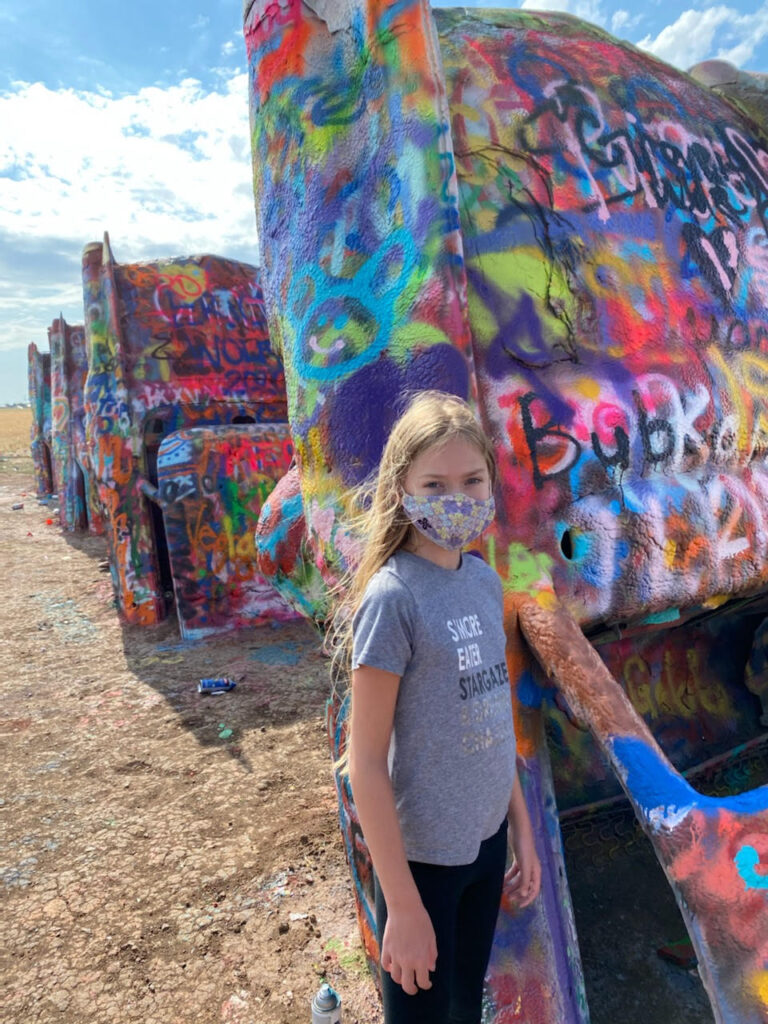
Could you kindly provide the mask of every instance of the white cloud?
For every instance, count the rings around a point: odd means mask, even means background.
[[[189,78],[168,89],[149,87],[117,100],[108,94],[47,89],[42,83],[17,83],[13,91],[0,94],[0,179],[0,220],[5,230],[29,238],[43,235],[86,242],[108,230],[127,260],[163,255],[207,250],[226,255],[233,247],[250,249],[256,257],[255,223],[249,149],[247,75],[239,74],[227,81],[222,92],[204,92],[197,81]]]
[[[19,353],[18,364],[3,393],[7,402],[23,398],[26,391],[25,347],[30,340],[47,347],[47,328],[60,311],[70,323],[83,322],[80,255],[86,243],[100,240],[107,229],[117,261],[132,262],[208,252],[254,264],[259,262],[251,171],[247,74],[231,75],[221,79],[221,91],[207,92],[191,77],[170,88],[149,87],[117,99],[104,90],[84,92],[19,82],[0,94],[0,351]]]
[[[759,9],[749,14],[740,14],[738,10],[720,4],[702,10],[688,9],[681,14],[674,23],[666,27],[654,38],[648,34],[637,45],[676,67],[686,70],[700,61],[714,57],[729,60],[738,67],[750,60],[756,49],[768,36],[768,0],[764,0]]]
[[[607,19],[602,10],[601,0],[524,0],[520,5],[521,9],[538,10],[547,10],[568,13],[599,26],[605,27]]]
[[[631,29],[640,23],[643,19],[643,12],[632,15],[626,9],[617,9],[611,17],[610,26],[610,30],[614,35],[618,35],[622,30]]]
[[[230,57],[235,53],[241,53],[245,58],[245,47],[243,33],[239,27],[233,34],[231,38],[227,40],[221,45],[220,51],[223,57]]]

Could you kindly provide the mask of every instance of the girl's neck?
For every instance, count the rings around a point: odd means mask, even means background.
[[[406,550],[433,563],[442,568],[450,570],[457,570],[461,563],[461,552],[457,550],[448,550],[438,545],[411,526],[407,536],[402,546]]]

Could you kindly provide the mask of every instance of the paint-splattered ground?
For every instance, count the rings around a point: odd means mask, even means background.
[[[113,607],[109,576],[98,568],[106,552],[100,539],[64,537],[51,506],[38,504],[32,489],[28,411],[0,410],[0,993],[3,1024],[125,1024],[307,1024],[309,997],[324,975],[343,993],[345,1024],[381,1024],[381,1013],[358,939],[351,888],[340,839],[322,716],[329,676],[314,633],[303,624],[259,630],[196,646],[181,644],[174,621],[152,631],[120,627]],[[569,856],[593,1024],[705,1024],[713,1019],[696,976],[657,960],[656,947],[682,935],[670,892],[648,850],[594,863],[586,849]],[[217,697],[200,697],[195,690],[199,677],[221,675],[240,679],[235,692]]]
[[[322,719],[327,689],[327,666],[311,628],[303,624],[264,629],[197,646],[182,645],[174,622],[150,631],[120,627],[113,607],[109,575],[98,568],[105,554],[101,539],[66,539],[52,510],[34,498],[29,447],[29,413],[0,409],[0,901],[0,985],[3,1022],[76,1024],[139,1021],[145,1024],[307,1024],[310,995],[326,975],[344,997],[345,1022],[376,1024],[381,1018],[373,985],[362,957],[341,841]],[[215,698],[197,695],[198,678],[220,674],[240,679],[235,691]]]

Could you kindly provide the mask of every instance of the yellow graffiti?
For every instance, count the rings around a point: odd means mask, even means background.
[[[635,654],[627,658],[624,664],[623,677],[624,687],[631,702],[639,714],[655,716],[657,712],[653,699],[652,681],[647,663],[639,655]]]
[[[750,444],[756,436],[764,439],[768,431],[768,414],[766,410],[766,403],[768,399],[768,360],[762,354],[755,352],[743,352],[741,360],[743,371],[743,386],[738,390],[735,400],[741,407],[738,411],[742,411],[745,396],[749,395],[753,404],[753,424],[750,437],[745,444],[743,439],[740,435],[739,440],[740,450],[749,450]]]
[[[164,267],[163,273],[158,276],[160,284],[171,290],[178,301],[185,303],[192,303],[202,295],[207,289],[207,276],[205,270],[201,267],[192,263],[170,264]]]
[[[685,671],[671,649],[664,652],[660,679],[654,680],[649,664],[638,654],[632,654],[625,660],[623,668],[623,682],[626,693],[639,714],[656,718],[662,715],[677,715],[688,718],[702,710],[719,717],[733,713],[727,693],[721,684],[702,673],[699,653],[693,649],[686,652]]]
[[[247,530],[244,534],[238,535],[233,529],[232,518],[224,513],[222,517],[227,550],[227,560],[232,563],[243,559],[246,563],[255,564],[256,560],[255,534],[253,530]]]
[[[762,970],[754,973],[750,980],[750,986],[755,996],[759,999],[763,1006],[768,1007],[768,970]]]
[[[533,552],[518,542],[513,542],[508,549],[508,558],[507,575],[503,585],[506,591],[527,593],[535,598],[543,607],[551,607],[557,602],[552,585],[551,570],[553,559],[545,553]]]
[[[515,249],[515,260],[509,260],[507,253],[485,253],[480,257],[467,260],[468,269],[478,272],[485,281],[490,282],[512,302],[516,297],[521,301],[526,295],[547,296],[547,302],[540,301],[537,311],[540,317],[546,320],[546,329],[542,331],[542,339],[536,339],[537,351],[529,353],[532,359],[541,359],[543,354],[538,348],[544,338],[549,350],[569,346],[568,323],[576,320],[576,299],[567,279],[559,268],[542,259],[541,248],[530,246]],[[468,304],[474,339],[480,345],[487,347],[499,334],[498,311],[495,307],[493,296],[489,297],[490,307],[471,286],[468,291]],[[519,337],[514,340],[516,352],[526,358],[525,346]],[[559,315],[552,315],[555,308]]]
[[[711,366],[718,368],[727,384],[727,389],[729,400],[733,407],[731,415],[738,420],[738,436],[737,451],[744,452],[749,450],[753,433],[752,422],[752,410],[746,406],[744,385],[746,380],[742,381],[737,373],[726,362],[720,349],[716,346],[710,345],[707,349],[707,359]]]

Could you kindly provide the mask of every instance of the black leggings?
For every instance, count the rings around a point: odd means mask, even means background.
[[[434,927],[438,954],[435,971],[431,973],[432,987],[409,996],[384,970],[380,970],[385,1024],[480,1024],[483,986],[501,899],[507,851],[507,824],[506,819],[496,834],[483,842],[477,858],[472,864],[453,867],[409,862],[416,886]],[[374,874],[377,933],[381,944],[387,917],[386,905],[377,879]]]

